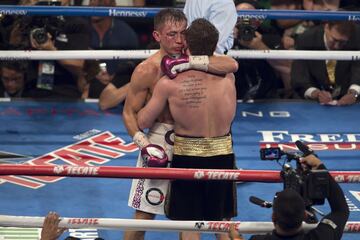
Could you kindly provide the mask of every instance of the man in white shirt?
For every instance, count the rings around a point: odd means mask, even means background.
[[[237,12],[233,0],[186,0],[184,8],[184,12],[188,20],[188,27],[192,22],[192,21],[198,18],[204,18],[211,22],[216,27],[219,32],[219,39],[216,50],[216,53],[223,54],[232,48],[234,39],[233,34],[233,30],[235,25],[237,21]]]

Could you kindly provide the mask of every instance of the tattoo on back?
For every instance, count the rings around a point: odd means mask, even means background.
[[[187,106],[191,108],[199,108],[200,106],[205,100],[207,96],[206,93],[206,89],[207,89],[204,83],[203,79],[197,78],[194,76],[189,76],[189,77],[181,82],[181,83],[180,91],[181,99],[185,104]]]

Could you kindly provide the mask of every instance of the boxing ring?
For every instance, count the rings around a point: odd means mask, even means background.
[[[137,151],[126,131],[121,118],[121,108],[103,112],[98,110],[97,103],[75,102],[56,102],[15,101],[0,103],[0,143],[2,154],[15,155],[2,159],[3,164],[25,163],[31,166],[46,165],[52,169],[52,164],[79,166],[83,167],[83,171],[72,172],[80,176],[96,172],[89,167],[94,166],[98,168],[124,166],[129,176],[137,155]],[[294,148],[293,141],[299,137],[306,137],[313,140],[311,146],[317,153],[331,171],[359,171],[360,134],[357,127],[360,110],[359,104],[343,108],[325,107],[311,102],[261,102],[257,103],[238,103],[236,119],[233,125],[234,145],[238,167],[244,169],[277,171],[281,168],[274,162],[261,161],[259,157],[259,147],[281,144],[289,150]],[[122,234],[121,230],[126,223],[131,225],[131,221],[117,222],[121,219],[131,219],[133,210],[126,206],[131,179],[90,177],[61,177],[61,169],[57,169],[58,176],[49,177],[39,176],[1,176],[1,215],[26,216],[44,216],[49,211],[57,211],[61,216],[69,218],[87,218],[81,222],[90,224],[91,219],[106,218],[115,219],[112,226],[107,225],[100,219],[98,230],[71,230],[71,234],[94,236],[95,234],[106,239],[114,239]],[[253,195],[271,201],[274,193],[282,189],[282,183],[245,182],[238,185],[238,206],[239,216],[234,220],[243,222],[269,222],[271,210],[261,208],[248,202],[248,198]],[[354,183],[340,183],[348,200],[351,212],[349,221],[356,222],[360,220],[360,191],[358,175],[354,174],[348,181]],[[148,239],[176,239],[176,233],[163,229],[148,232]],[[144,228],[152,229],[158,224],[162,226],[163,222],[145,223],[140,224]],[[212,231],[221,230],[220,225],[207,223]],[[149,193],[150,201],[156,202],[159,197],[155,193]],[[186,229],[186,224],[175,225],[171,229]],[[345,234],[344,239],[356,239],[356,234]],[[317,207],[324,212],[329,211],[328,205]],[[205,234],[202,239],[212,239],[211,235]],[[108,143],[115,143],[116,148],[109,148]],[[193,227],[203,222],[188,223]],[[80,220],[73,220],[73,229]],[[166,220],[159,216],[156,220]],[[0,168],[1,173],[7,169]],[[247,227],[245,223],[241,226]]]
[[[1,196],[0,227],[0,236],[4,239],[38,239],[43,217],[50,211],[57,211],[63,219],[61,225],[71,229],[62,236],[69,235],[83,239],[92,239],[99,237],[106,239],[120,239],[125,228],[149,230],[146,239],[178,239],[177,231],[188,230],[208,232],[223,232],[229,228],[229,222],[188,221],[190,222],[168,221],[162,216],[153,221],[132,221],[133,210],[127,206],[128,195],[132,178],[139,176],[168,178],[203,179],[211,180],[211,174],[203,171],[186,171],[166,173],[163,169],[138,172],[134,168],[138,150],[128,135],[121,118],[122,106],[108,111],[100,111],[96,102],[11,101],[4,98],[0,103],[0,190]],[[340,184],[346,196],[351,213],[343,239],[348,240],[356,240],[360,229],[360,167],[359,163],[360,137],[359,123],[360,111],[360,104],[347,107],[322,106],[316,103],[301,101],[273,101],[271,102],[238,103],[236,116],[232,128],[234,147],[238,167],[245,170],[235,171],[231,174],[217,173],[218,178],[243,181],[238,184],[238,216],[234,220],[239,231],[244,233],[263,232],[271,230],[271,209],[265,209],[249,203],[248,198],[253,195],[271,202],[275,193],[283,188],[278,176],[279,167],[275,162],[259,160],[259,147],[278,146],[290,151],[296,150],[294,141],[303,140],[313,148]],[[115,51],[103,52],[99,50],[99,55],[77,52],[56,52],[52,54],[42,51],[0,51],[0,59],[34,59],[49,58],[58,59],[57,53],[68,59],[71,53],[73,58],[133,58],[138,59],[147,57],[153,50],[142,50],[129,52]],[[42,7],[16,7],[16,11],[26,11],[23,15],[41,15],[62,13],[86,16],[109,14],[111,9],[70,8],[51,7],[51,12]],[[343,60],[359,60],[359,52],[333,52],[310,55],[298,51],[289,54],[284,58],[301,59],[312,59],[343,58]],[[275,51],[253,51],[245,53],[230,52],[234,57],[263,58],[280,55]],[[358,12],[349,16],[342,13],[327,13],[321,17],[337,20],[355,20],[360,17]],[[247,14],[265,14],[265,18],[278,18],[280,13],[251,11]],[[149,202],[155,204],[161,197],[156,190],[148,193]],[[313,19],[320,14],[316,12],[300,16]],[[317,206],[324,213],[329,212],[329,205]],[[12,7],[1,6],[0,11],[13,11]],[[213,239],[212,234],[203,234],[202,239]],[[260,172],[265,173],[263,179],[255,180]],[[279,18],[289,16],[282,11]],[[22,168],[14,168],[14,164],[21,164]],[[147,17],[153,17],[154,8]],[[123,15],[132,17],[130,13]],[[60,167],[66,165],[71,167]]]

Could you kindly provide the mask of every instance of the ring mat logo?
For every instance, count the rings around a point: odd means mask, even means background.
[[[127,143],[121,138],[116,136],[109,131],[105,131],[72,144],[29,160],[24,162],[23,164],[34,165],[71,165],[74,167],[91,167],[105,164],[113,159],[117,159],[122,157],[129,153],[138,151],[138,147],[133,142]],[[66,177],[50,176],[0,176],[0,184],[9,183],[29,188],[36,189],[40,188],[50,183],[54,183],[65,178]],[[58,172],[62,172],[65,168],[61,166],[55,169]],[[61,164],[57,164],[60,162],[64,162]]]

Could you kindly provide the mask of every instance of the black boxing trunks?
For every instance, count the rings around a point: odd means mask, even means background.
[[[165,205],[165,213],[168,218],[174,220],[211,220],[215,221],[222,220],[226,218],[231,218],[237,215],[236,183],[232,181],[202,181],[180,180],[171,181]],[[236,169],[235,163],[235,159],[232,148],[232,142],[231,135],[213,138],[199,138],[175,136],[174,145],[174,152],[173,159],[171,163],[171,167],[176,168],[214,169]]]

